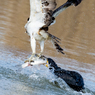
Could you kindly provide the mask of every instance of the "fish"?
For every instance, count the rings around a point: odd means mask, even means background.
[[[47,68],[47,58],[44,56],[40,56],[42,57],[35,57],[30,60],[32,61],[26,60],[24,64],[23,63],[21,67],[24,68],[28,67],[28,66],[41,65],[46,65]]]

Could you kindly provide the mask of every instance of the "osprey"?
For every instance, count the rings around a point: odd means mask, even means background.
[[[37,55],[36,52],[36,41],[39,41],[41,50],[40,55],[43,53],[44,48],[44,44],[45,40],[50,40],[54,46],[58,51],[59,52],[63,54],[64,54],[63,51],[63,50],[59,45],[58,43],[60,43],[60,39],[49,33],[48,32],[48,27],[53,24],[54,24],[55,20],[55,17],[59,15],[62,11],[69,7],[69,6],[74,5],[76,6],[81,3],[82,0],[69,0],[64,4],[59,7],[60,8],[55,9],[57,4],[56,1],[57,0],[30,0],[30,17],[29,17],[27,22],[25,26],[26,32],[29,34],[30,38],[31,45],[32,51],[32,56],[29,58],[31,58],[36,55]]]

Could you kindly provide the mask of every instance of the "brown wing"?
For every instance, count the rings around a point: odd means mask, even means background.
[[[53,11],[56,7],[57,3],[56,5],[56,0],[41,0],[42,2],[42,9],[44,14],[45,12],[45,16],[44,20],[45,26],[43,27],[47,27],[53,22],[54,18],[52,17]]]

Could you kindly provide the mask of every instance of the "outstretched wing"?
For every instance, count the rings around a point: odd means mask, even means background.
[[[63,11],[72,5],[75,5],[76,6],[80,4],[82,0],[68,0],[68,1],[59,7],[55,10],[53,12],[52,16],[55,18],[57,16]]]
[[[56,15],[57,16],[64,10],[72,5],[75,5],[76,6],[81,3],[82,0],[68,0],[67,2],[56,9],[55,9],[57,4],[56,1],[57,0],[30,0],[30,19],[28,20],[35,21],[40,21],[38,22],[42,23],[40,27],[42,28],[43,27],[47,27],[53,23],[55,19]]]

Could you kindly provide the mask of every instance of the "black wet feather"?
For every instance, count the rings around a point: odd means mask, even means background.
[[[63,69],[62,70],[59,66],[58,68],[58,65],[54,62],[55,61],[50,58],[48,58],[49,65],[49,69],[52,71],[53,68],[54,72],[53,72],[56,76],[61,78],[62,79],[73,89],[77,91],[82,91],[80,90],[84,89],[84,81],[82,77],[79,73],[75,71],[71,71]]]

